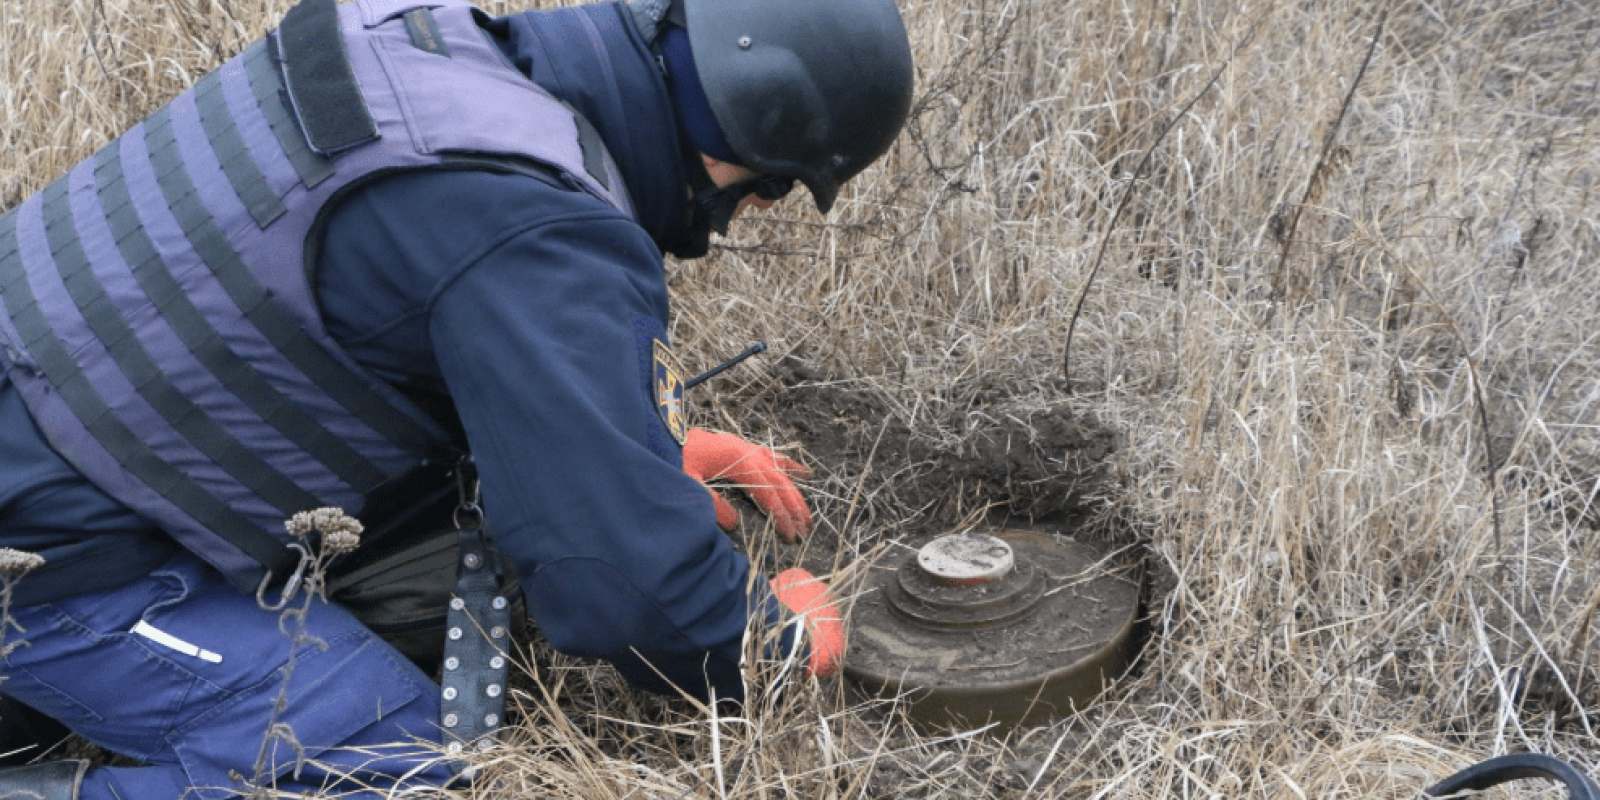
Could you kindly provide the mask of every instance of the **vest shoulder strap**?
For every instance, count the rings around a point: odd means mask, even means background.
[[[374,140],[380,135],[355,76],[341,31],[335,0],[302,0],[285,15],[275,36],[276,55],[281,63],[288,97],[312,149],[321,154],[327,155]]]

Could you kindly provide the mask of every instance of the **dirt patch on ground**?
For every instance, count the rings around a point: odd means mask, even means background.
[[[804,449],[803,459],[817,471],[819,513],[838,524],[886,528],[913,538],[950,531],[959,525],[1048,524],[1067,532],[1081,527],[1114,493],[1110,462],[1121,438],[1069,404],[1067,400],[1022,399],[995,390],[959,408],[914,421],[882,393],[843,382],[819,380],[790,358],[778,366],[784,389],[770,399],[764,417],[787,430]]]

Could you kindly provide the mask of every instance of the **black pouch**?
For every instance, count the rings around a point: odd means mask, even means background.
[[[335,565],[329,581],[329,599],[349,609],[361,622],[429,674],[436,676],[441,662],[449,600],[456,585],[459,543],[457,530],[441,519],[439,525],[420,524],[391,532],[370,546],[364,545]],[[498,563],[497,574],[503,595],[511,599],[512,635],[525,641],[528,616],[514,566],[496,552],[492,556]]]

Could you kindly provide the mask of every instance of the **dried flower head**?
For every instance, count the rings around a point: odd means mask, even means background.
[[[347,530],[336,530],[325,535],[323,539],[322,546],[325,553],[336,556],[345,554],[354,551],[360,545],[360,539],[358,535]]]
[[[286,530],[291,537],[298,539],[304,539],[313,528],[313,520],[311,512],[302,511],[295,514],[284,523]]]
[[[285,522],[286,531],[294,538],[305,539],[313,529],[323,534],[323,546],[332,554],[337,555],[353,551],[359,544],[359,538],[364,529],[360,522],[337,507],[325,507],[307,511],[298,512]]]
[[[289,518],[283,525],[293,538],[303,539],[313,530],[322,531],[323,537],[336,533],[348,533],[359,538],[365,529],[357,518],[344,513],[344,509],[328,506],[321,509],[303,510]]]
[[[0,548],[0,574],[10,578],[19,577],[45,564],[47,559],[37,554],[8,548]]]
[[[359,521],[345,513],[342,509],[334,507],[325,507],[311,511],[314,527],[326,536],[338,532],[347,532],[358,537],[363,532],[363,527]]]

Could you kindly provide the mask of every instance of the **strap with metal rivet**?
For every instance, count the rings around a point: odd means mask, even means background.
[[[481,511],[477,508],[475,487],[470,499],[463,490],[462,506],[456,514],[459,542],[458,576],[454,593],[447,612],[447,633],[444,648],[444,670],[441,681],[441,721],[450,741],[450,752],[459,752],[459,745],[492,746],[503,714],[508,660],[510,617],[509,602],[498,593],[500,588],[481,523]]]

